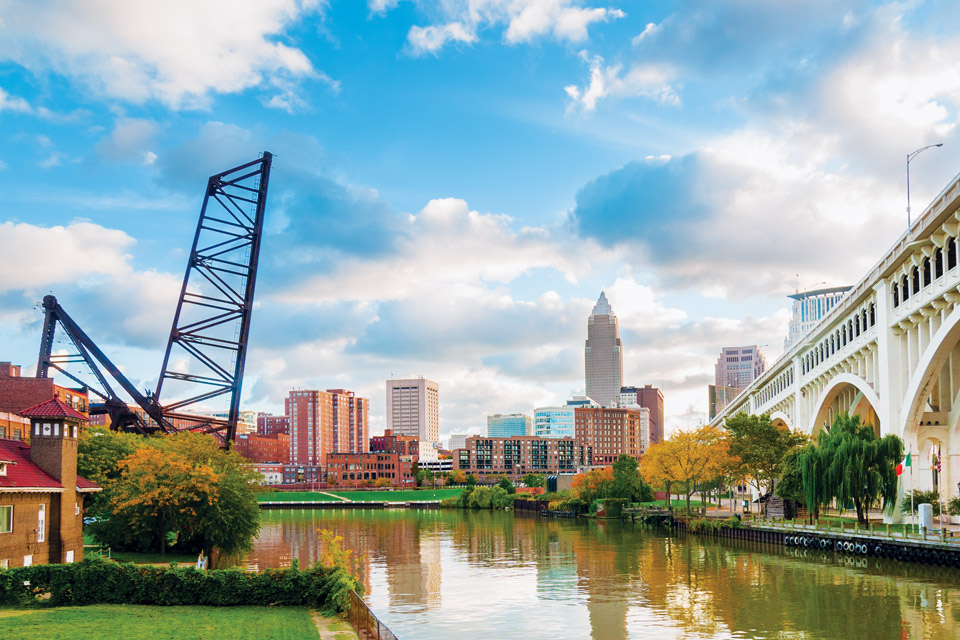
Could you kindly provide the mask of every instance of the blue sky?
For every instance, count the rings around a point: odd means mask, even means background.
[[[904,154],[929,143],[945,143],[913,161],[911,189],[917,212],[960,170],[957,123],[960,100],[960,16],[950,2],[627,2],[584,0],[264,0],[257,2],[0,2],[0,243],[6,254],[0,276],[0,356],[33,369],[42,319],[35,303],[51,292],[141,387],[154,386],[207,176],[268,151],[276,153],[244,394],[245,408],[278,411],[289,388],[351,388],[372,399],[372,431],[383,428],[384,378],[423,375],[441,383],[441,434],[480,431],[488,413],[524,411],[582,393],[586,316],[603,288],[621,320],[626,383],[662,385],[671,428],[702,421],[714,362],[721,346],[758,343],[771,359],[780,353],[788,316],[786,294],[814,283],[852,284],[904,230]]]

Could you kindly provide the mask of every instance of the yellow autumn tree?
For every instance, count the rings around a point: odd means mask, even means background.
[[[732,463],[727,435],[723,429],[706,425],[695,430],[682,430],[660,443],[652,445],[644,455],[641,461],[641,474],[647,482],[655,486],[668,485],[678,485],[683,487],[687,513],[690,513],[690,498],[702,483],[708,482],[722,476]]]
[[[119,462],[120,477],[111,488],[110,508],[114,513],[118,522],[126,522],[132,533],[149,531],[158,537],[160,554],[165,554],[167,533],[179,531],[184,521],[196,517],[198,509],[204,503],[211,504],[217,499],[217,484],[221,477],[209,466],[192,461],[183,455],[150,447],[143,447]]]

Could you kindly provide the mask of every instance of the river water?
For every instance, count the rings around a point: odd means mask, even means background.
[[[314,510],[264,511],[262,531],[246,561],[252,567],[286,567],[296,557],[302,565],[316,561],[320,550],[316,530],[324,527],[344,537],[344,546],[361,554],[366,603],[402,639],[588,638],[610,640],[625,638],[742,638],[919,639],[960,638],[960,570],[907,564],[872,558],[856,558],[764,544],[703,538],[684,534],[666,535],[659,529],[615,521],[555,520],[508,512],[441,510],[395,510],[357,511]]]

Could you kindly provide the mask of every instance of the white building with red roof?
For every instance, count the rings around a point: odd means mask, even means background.
[[[100,490],[97,485],[77,475],[77,450],[79,433],[87,422],[87,418],[59,399],[52,399],[19,412],[30,421],[30,445],[18,440],[0,439],[0,568],[22,566],[38,563],[58,563],[79,561],[83,554],[82,522],[84,496]]]

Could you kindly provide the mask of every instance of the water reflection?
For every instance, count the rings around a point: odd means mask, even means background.
[[[316,529],[327,528],[344,537],[345,545],[364,555],[362,566],[367,601],[400,637],[517,638],[692,638],[960,638],[960,598],[957,571],[737,541],[718,541],[682,536],[671,537],[631,523],[548,520],[512,513],[384,510],[378,511],[265,511],[263,530],[246,562],[255,567],[288,566],[294,557],[307,564],[319,557]]]

